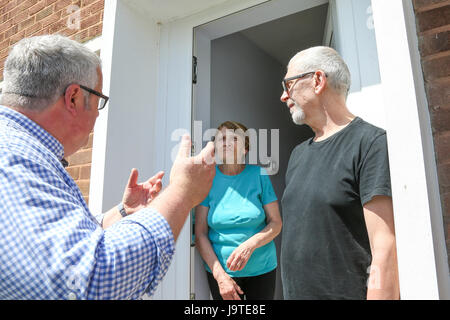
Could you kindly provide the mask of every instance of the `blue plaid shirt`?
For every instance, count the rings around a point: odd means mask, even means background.
[[[174,252],[174,239],[168,222],[155,210],[144,209],[119,221],[104,231],[96,218],[91,214],[78,187],[59,161],[63,158],[63,146],[50,134],[25,116],[7,107],[0,106],[0,299],[138,299],[145,293],[152,294],[167,271]]]

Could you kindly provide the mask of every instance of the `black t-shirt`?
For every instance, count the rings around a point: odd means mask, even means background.
[[[391,195],[389,168],[386,135],[385,131],[366,122],[357,117],[343,129],[322,141],[314,142],[312,137],[296,147],[291,154],[286,175],[286,187],[282,200],[283,223],[281,253],[281,274],[282,275],[284,299],[366,299],[368,274],[368,269],[371,263],[371,251],[362,207],[376,195]]]

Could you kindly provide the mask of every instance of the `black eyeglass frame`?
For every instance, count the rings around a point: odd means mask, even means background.
[[[317,71],[310,71],[312,72],[308,72],[297,75],[292,77],[286,78],[282,80],[282,85],[284,92],[286,92],[289,96],[289,92],[287,86],[287,82],[292,80],[299,79],[311,74],[313,74]],[[290,88],[289,89],[290,91]]]
[[[97,91],[85,86],[81,85],[79,85],[80,87],[81,88],[95,95],[104,99],[104,104],[103,102],[102,106],[98,107],[98,110],[102,110],[106,105],[109,99],[109,97]]]

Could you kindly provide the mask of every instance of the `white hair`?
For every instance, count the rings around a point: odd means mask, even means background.
[[[100,57],[80,43],[60,35],[44,35],[22,39],[13,47],[5,62],[3,75],[4,83],[0,102],[8,106],[30,110],[41,111],[56,102],[56,100],[64,94],[64,90],[71,84],[76,83],[92,88],[96,86],[98,79],[97,70],[101,65]],[[89,93],[85,93],[86,98]]]
[[[321,70],[324,71],[327,76],[329,85],[339,93],[347,97],[351,84],[351,76],[347,65],[340,55],[331,47],[321,46],[316,46],[299,52],[291,59],[288,66],[297,69],[299,73]]]

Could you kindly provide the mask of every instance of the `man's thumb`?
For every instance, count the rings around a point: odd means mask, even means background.
[[[182,137],[178,153],[177,157],[186,158],[190,156],[191,150],[191,140],[189,135],[188,134],[184,134]]]

